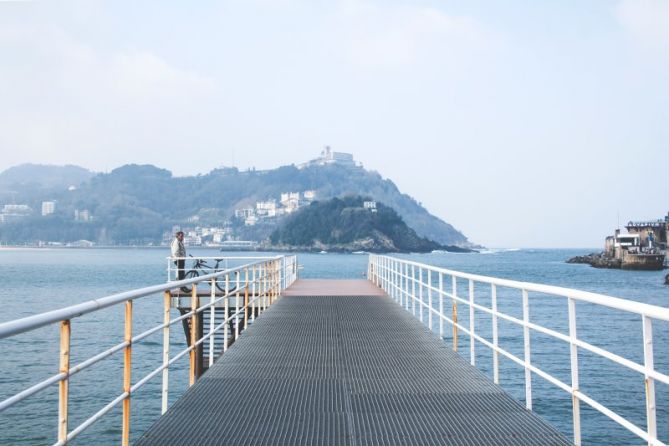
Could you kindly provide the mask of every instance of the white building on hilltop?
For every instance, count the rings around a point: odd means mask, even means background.
[[[331,150],[330,146],[326,146],[318,158],[314,159],[302,164],[298,165],[298,168],[302,168],[314,165],[327,165],[334,164],[352,167],[357,166],[352,154],[343,152],[336,152]]]

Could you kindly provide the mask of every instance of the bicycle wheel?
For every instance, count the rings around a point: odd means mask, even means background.
[[[194,278],[199,277],[199,273],[196,269],[192,269],[188,271],[184,274],[184,279],[190,279]],[[181,286],[180,290],[185,293],[191,293],[192,291],[192,287],[185,286]]]

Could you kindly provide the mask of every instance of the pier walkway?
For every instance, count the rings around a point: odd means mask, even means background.
[[[137,445],[269,445],[292,444],[381,445],[391,444],[506,445],[567,445],[572,444],[553,428],[517,402],[458,355],[436,335],[370,281],[299,280],[282,293],[281,297],[248,327],[238,341],[138,440]]]

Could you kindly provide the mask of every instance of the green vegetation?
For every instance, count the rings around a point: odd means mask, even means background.
[[[199,216],[198,225],[218,225],[233,218],[235,208],[254,207],[257,201],[279,198],[281,192],[300,192],[314,190],[319,201],[345,195],[363,195],[370,196],[392,208],[420,235],[444,244],[460,245],[468,243],[466,237],[447,223],[432,215],[411,197],[400,192],[392,181],[382,178],[378,173],[358,167],[346,167],[338,165],[314,166],[299,169],[293,165],[265,171],[240,171],[235,168],[216,169],[205,175],[174,177],[169,171],[150,165],[126,165],[104,174],[98,174],[87,179],[91,173],[80,168],[48,166],[37,166],[43,174],[47,168],[50,178],[59,179],[46,183],[33,184],[36,174],[24,179],[19,173],[27,175],[34,171],[34,166],[18,166],[0,174],[0,204],[13,203],[28,204],[33,210],[33,215],[23,220],[0,224],[0,243],[32,243],[40,240],[66,242],[85,239],[104,244],[137,244],[160,243],[164,231],[168,231],[175,225],[185,225],[190,217]],[[239,228],[243,237],[259,240],[266,238],[280,223],[277,218],[273,223]],[[56,201],[56,213],[45,218],[40,215],[41,201]],[[93,220],[84,222],[74,220],[74,211],[88,210]],[[69,177],[78,187],[74,190],[68,190]]]
[[[414,230],[408,227],[399,215],[391,208],[380,203],[375,203],[376,209],[365,208],[364,203],[372,199],[359,196],[349,196],[342,198],[336,198],[326,201],[317,201],[288,218],[270,237],[271,241],[275,246],[290,249],[340,251],[400,252],[429,252],[442,249],[451,249],[454,247],[445,247],[433,241],[418,236]]]

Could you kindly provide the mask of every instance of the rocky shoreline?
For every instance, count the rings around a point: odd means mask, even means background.
[[[263,251],[292,252],[298,252],[317,253],[321,252],[338,253],[374,253],[378,254],[401,253],[426,253],[433,252],[433,249],[400,250],[392,245],[381,243],[371,238],[361,240],[357,240],[353,242],[345,244],[327,244],[317,241],[310,245],[305,246],[284,244],[275,244],[267,243],[258,245],[256,250]],[[455,253],[477,253],[478,251],[471,249],[455,246],[440,246],[440,250]]]
[[[604,253],[592,253],[587,255],[581,256],[576,256],[571,258],[567,260],[567,263],[578,264],[588,264],[596,268],[616,269],[620,269],[622,265],[621,260],[609,257],[604,255]]]

